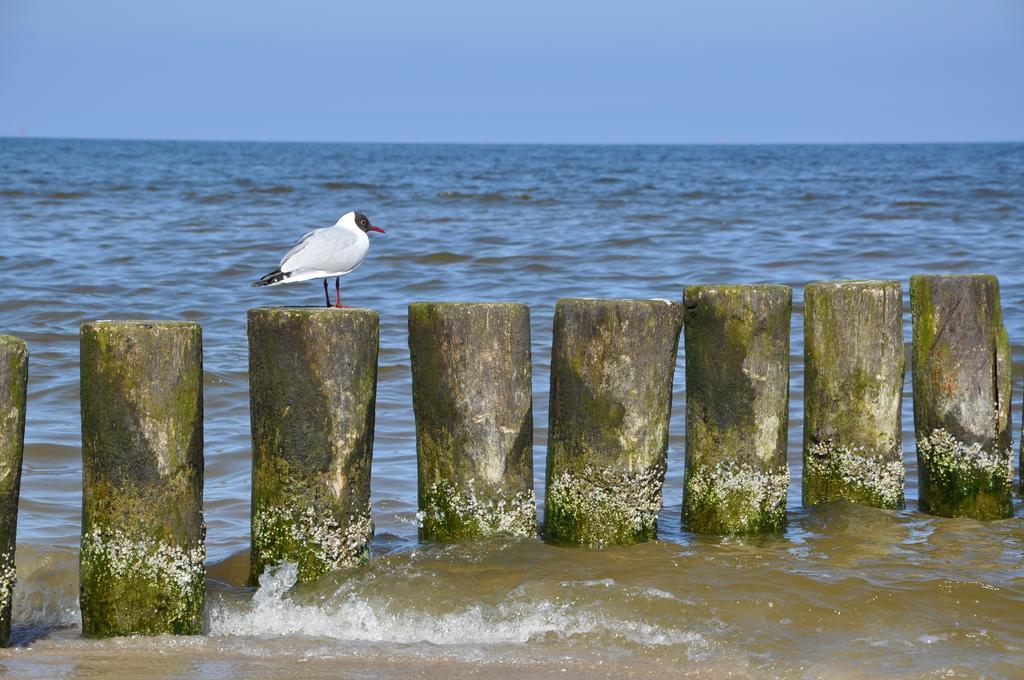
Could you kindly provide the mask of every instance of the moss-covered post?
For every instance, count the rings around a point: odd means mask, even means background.
[[[551,372],[544,536],[550,542],[592,545],[629,544],[655,538],[666,466],[673,379],[682,319],[680,304],[664,300],[619,300],[560,299],[555,308]]]
[[[686,287],[684,294],[684,327],[686,366],[686,454],[683,520],[685,529],[705,534],[740,534],[780,530],[785,525],[785,507],[789,475],[787,460],[790,325],[793,291],[786,285],[704,285]]]
[[[250,584],[255,585],[266,567],[287,561],[297,564],[300,581],[314,580],[330,570],[357,565],[367,556],[374,529],[370,509],[370,477],[374,427],[380,316],[373,310],[318,308],[259,308],[248,311],[250,405],[253,457]]]
[[[910,289],[913,324],[912,373],[919,479],[919,509],[939,516],[965,516],[979,520],[1012,517],[1012,439],[1010,409],[1011,381],[1011,349],[1001,315],[998,280],[992,275],[931,276],[911,276]]]
[[[26,395],[28,371],[28,349],[23,340],[10,336],[0,334],[0,646],[6,646],[9,640],[12,598],[16,580],[15,563],[16,529],[24,442]]]
[[[201,329],[197,323],[165,321],[100,321],[82,324],[80,337],[83,480],[83,512],[80,563],[80,603],[84,635],[91,637],[200,633],[204,598],[205,552],[203,513],[203,387]]]
[[[529,308],[523,304],[493,303],[418,303],[409,305],[409,342],[412,371],[413,402],[416,420],[420,530],[421,538],[442,541],[485,536],[496,532],[530,537],[536,534],[536,508],[533,487],[533,450],[532,385]]]
[[[834,281],[809,284],[804,291],[805,372],[804,395],[803,504],[810,505],[841,499],[881,508],[898,509],[904,507],[904,470],[901,441],[901,406],[905,367],[902,312],[902,287],[899,281]]]

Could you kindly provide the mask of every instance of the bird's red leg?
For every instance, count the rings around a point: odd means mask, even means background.
[[[328,284],[327,279],[323,279],[324,290],[326,302],[326,306],[329,308],[331,305],[328,289]]]
[[[336,301],[335,308],[351,308],[347,305],[342,305],[340,302],[340,277],[336,277],[335,281],[336,295]]]

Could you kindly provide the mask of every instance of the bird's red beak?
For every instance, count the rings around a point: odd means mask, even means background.
[[[378,232],[384,234],[385,232],[384,230],[376,226],[372,225],[370,225],[368,229],[369,231],[373,231]]]

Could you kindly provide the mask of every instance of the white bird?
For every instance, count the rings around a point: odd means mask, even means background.
[[[314,279],[322,279],[327,307],[331,307],[327,279],[335,277],[336,299],[335,307],[344,307],[340,302],[340,277],[349,274],[359,266],[365,258],[369,247],[368,231],[385,233],[383,229],[373,225],[363,213],[349,212],[340,218],[334,226],[311,231],[298,240],[292,249],[287,252],[281,260],[278,268],[252,284],[257,287],[277,285]]]

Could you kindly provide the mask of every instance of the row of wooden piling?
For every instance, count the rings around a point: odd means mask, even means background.
[[[785,523],[791,288],[777,285],[707,285],[686,288],[683,305],[665,300],[560,300],[556,305],[552,348],[544,538],[552,542],[592,545],[633,543],[655,537],[667,459],[673,378],[681,329],[685,340],[687,405],[683,525],[694,532],[728,534],[779,530]],[[202,331],[195,322],[100,322],[83,324],[81,335],[83,494],[80,598],[84,633],[89,636],[200,632],[204,589]],[[369,497],[379,338],[379,315],[367,309],[251,309],[248,321],[253,466],[251,584],[272,564],[294,562],[305,581],[364,560],[373,534]],[[417,447],[420,532],[426,540],[455,540],[498,533],[531,536],[537,532],[533,479],[532,379],[529,310],[525,305],[492,303],[414,303],[408,312]],[[913,386],[921,510],[935,514],[990,519],[1011,516],[1010,354],[994,276],[913,276],[910,286],[913,323]],[[904,373],[901,284],[895,280],[812,283],[805,290],[805,402],[803,498],[806,505],[840,499],[886,508],[904,507],[900,411]],[[0,336],[0,635],[9,631],[16,513],[23,440],[27,351],[20,340]]]

